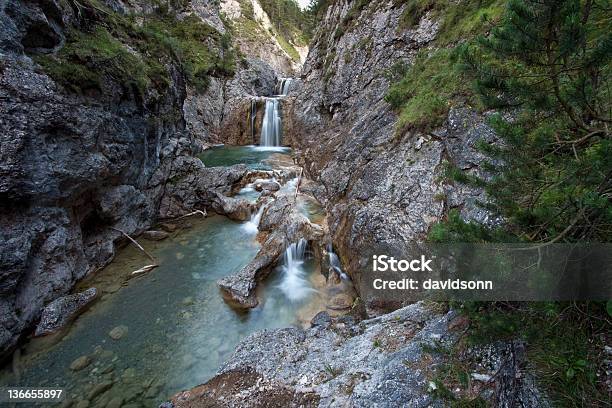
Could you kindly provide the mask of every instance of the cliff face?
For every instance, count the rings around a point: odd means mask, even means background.
[[[477,171],[481,157],[473,147],[480,138],[491,139],[494,135],[484,123],[484,117],[460,105],[452,107],[444,125],[430,132],[397,129],[397,116],[384,99],[390,85],[389,73],[392,66],[400,61],[410,65],[418,52],[429,49],[438,34],[439,24],[426,13],[411,29],[399,29],[404,5],[396,1],[366,2],[340,0],[329,6],[312,45],[299,82],[292,91],[291,134],[306,171],[325,187],[321,193],[331,219],[330,228],[343,262],[359,285],[359,269],[367,266],[367,260],[349,255],[370,253],[375,246],[400,251],[406,249],[410,242],[424,239],[432,223],[441,219],[451,207],[459,209],[464,217],[483,220],[488,216],[473,205],[480,192],[444,183],[440,180],[445,159],[462,168]]]
[[[206,180],[217,177],[230,182],[240,175],[217,174],[204,168],[201,162],[193,156],[212,135],[217,135],[224,117],[231,108],[231,99],[255,92],[272,92],[277,74],[265,63],[249,58],[236,67],[234,75],[218,72],[218,68],[208,69],[206,90],[202,91],[189,82],[189,70],[171,59],[160,57],[163,66],[147,65],[150,42],[130,44],[118,34],[114,25],[121,17],[139,16],[134,27],[138,35],[148,35],[143,26],[142,17],[161,12],[148,2],[106,1],[102,12],[95,3],[84,2],[81,6],[52,0],[26,1],[11,0],[2,4],[0,11],[0,263],[0,357],[5,355],[16,343],[20,335],[35,323],[44,305],[69,291],[77,280],[110,262],[123,233],[138,235],[159,218],[181,215],[195,208],[206,207]],[[194,1],[176,9],[163,11],[184,24],[199,24],[197,28],[210,30],[209,52],[220,52],[217,62],[232,50],[219,47],[225,31],[216,2]],[[194,182],[202,184],[200,190],[179,182],[197,172]],[[141,64],[122,81],[118,79],[132,64]],[[83,60],[69,70],[63,70],[76,56]],[[86,55],[87,47],[93,40],[96,54]],[[134,78],[144,70],[149,78]],[[108,59],[102,63],[94,58],[101,55]],[[79,47],[71,45],[76,37]]]

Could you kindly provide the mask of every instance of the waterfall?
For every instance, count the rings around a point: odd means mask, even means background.
[[[293,80],[292,78],[281,78],[277,85],[277,95],[284,96],[288,95],[288,93],[290,89],[291,84]]]
[[[260,146],[272,147],[272,146],[281,146],[281,132],[282,126],[280,112],[280,102],[278,98],[267,98],[266,101],[261,134]]]
[[[293,243],[288,246],[285,251],[283,260],[283,264],[281,268],[282,272],[282,281],[279,286],[281,290],[289,300],[295,302],[303,300],[311,294],[314,290],[306,278],[306,273],[303,266],[307,244],[307,240],[301,239],[297,243]]]
[[[330,268],[337,273],[340,278],[345,281],[349,281],[350,279],[346,273],[342,270],[341,265],[339,258],[335,253],[330,242],[327,247],[327,252],[328,252]]]
[[[264,205],[261,205],[256,213],[251,215],[251,219],[244,224],[243,223],[243,228],[246,232],[251,234],[255,234],[258,232],[258,228],[264,208]]]
[[[257,110],[257,100],[252,98],[251,103],[250,120],[251,134],[252,142],[254,145],[255,141],[255,129]]]

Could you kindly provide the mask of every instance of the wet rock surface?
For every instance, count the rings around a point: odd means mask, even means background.
[[[273,267],[277,264],[285,250],[287,243],[298,242],[301,238],[310,241],[321,241],[326,233],[319,225],[311,223],[296,207],[295,197],[283,195],[269,202],[263,212],[259,226],[259,231],[265,233],[261,248],[253,260],[236,274],[221,279],[217,282],[225,298],[233,305],[244,308],[255,308],[259,303],[254,293],[258,282],[266,278]]]
[[[418,303],[399,310],[389,315],[356,323],[350,320],[338,320],[306,330],[292,328],[262,331],[250,336],[241,343],[229,361],[222,366],[217,376],[207,384],[177,395],[172,400],[175,407],[202,406],[203,402],[216,401],[220,406],[235,407],[239,406],[256,407],[261,391],[283,389],[290,395],[308,394],[314,406],[324,407],[341,406],[369,407],[374,406],[409,406],[420,407],[437,406],[427,390],[428,378],[424,370],[412,369],[423,357],[423,346],[437,343],[448,344],[453,341],[454,335],[448,331],[448,325],[455,317],[453,313],[437,314],[428,310]],[[225,386],[233,373],[252,373],[230,393]],[[288,398],[285,406],[300,406],[293,398]]]
[[[35,336],[40,336],[50,334],[59,331],[74,319],[78,314],[82,313],[89,304],[94,301],[98,293],[96,288],[91,288],[86,291],[61,297],[53,301],[43,309],[40,320],[35,331]]]
[[[0,359],[10,352],[23,332],[37,321],[44,305],[65,294],[87,274],[108,264],[115,256],[115,244],[125,240],[122,232],[135,237],[152,227],[157,218],[170,218],[209,208],[218,191],[228,196],[246,169],[208,169],[195,156],[219,129],[223,117],[234,108],[231,101],[250,94],[272,92],[276,75],[266,63],[252,59],[239,67],[234,78],[211,78],[211,85],[203,95],[189,88],[181,71],[168,66],[173,80],[163,92],[151,91],[138,96],[104,78],[102,92],[82,95],[67,92],[50,78],[30,55],[55,52],[64,45],[66,33],[81,18],[70,5],[57,1],[29,2],[10,0],[0,9],[0,98],[0,109]],[[186,7],[214,27],[224,31],[217,4],[194,0]],[[103,4],[120,13],[152,13],[156,9],[150,2],[109,0]]]
[[[447,406],[444,401],[435,398],[432,389],[438,371],[446,367],[448,354],[433,350],[448,350],[455,346],[461,337],[464,318],[452,311],[446,312],[419,302],[375,318],[358,321],[349,316],[333,318],[323,311],[313,318],[312,328],[304,330],[293,328],[270,330],[255,333],[242,341],[230,359],[220,369],[216,377],[202,386],[174,395],[169,406],[182,407],[220,406],[227,407],[257,407],[274,392],[284,389],[284,405],[272,399],[270,406],[364,407],[381,406],[439,407]],[[549,403],[537,389],[532,376],[524,371],[524,346],[519,343],[509,342],[469,349],[464,356],[466,367],[486,373],[486,380],[479,387],[482,396],[497,406],[548,407]],[[238,374],[244,380],[239,382],[234,379]]]

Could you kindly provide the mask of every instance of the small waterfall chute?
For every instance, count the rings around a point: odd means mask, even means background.
[[[264,209],[264,205],[261,205],[256,213],[252,214],[250,220],[243,224],[243,228],[246,232],[251,234],[255,234],[258,232],[258,228]]]
[[[329,260],[330,269],[337,273],[341,280],[346,281],[350,281],[350,277],[342,270],[340,261],[338,256],[333,250],[332,244],[328,244],[327,249]]]
[[[301,239],[298,242],[288,245],[283,256],[283,264],[281,268],[282,274],[282,280],[279,287],[286,297],[293,302],[298,302],[303,300],[316,291],[311,286],[306,277],[306,272],[303,266],[305,259],[307,244],[307,240]]]
[[[255,136],[256,132],[255,130],[257,111],[257,102],[256,98],[251,100],[250,121],[250,126],[252,143],[255,144]]]
[[[281,145],[281,135],[282,123],[280,113],[280,103],[279,98],[266,98],[265,108],[260,142],[260,146],[269,147],[277,147]]]
[[[283,96],[287,96],[289,92],[293,78],[280,78],[279,82],[277,83],[277,87],[276,91],[277,95]]]

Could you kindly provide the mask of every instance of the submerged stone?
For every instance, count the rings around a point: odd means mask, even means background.
[[[94,386],[91,390],[88,395],[88,400],[93,400],[94,398],[110,389],[113,385],[113,382],[109,380],[106,380],[102,382],[95,385]]]
[[[169,236],[168,233],[163,231],[149,230],[150,231],[146,231],[143,233],[143,237],[148,240],[157,241],[165,239]]]
[[[117,396],[111,399],[106,406],[106,408],[121,408],[123,403],[123,398],[118,396]]]
[[[79,371],[87,367],[91,362],[91,358],[88,356],[81,356],[73,361],[70,365],[70,369],[74,371]]]
[[[114,340],[118,340],[125,336],[126,335],[128,331],[128,327],[126,326],[117,326],[110,331],[108,335]]]

